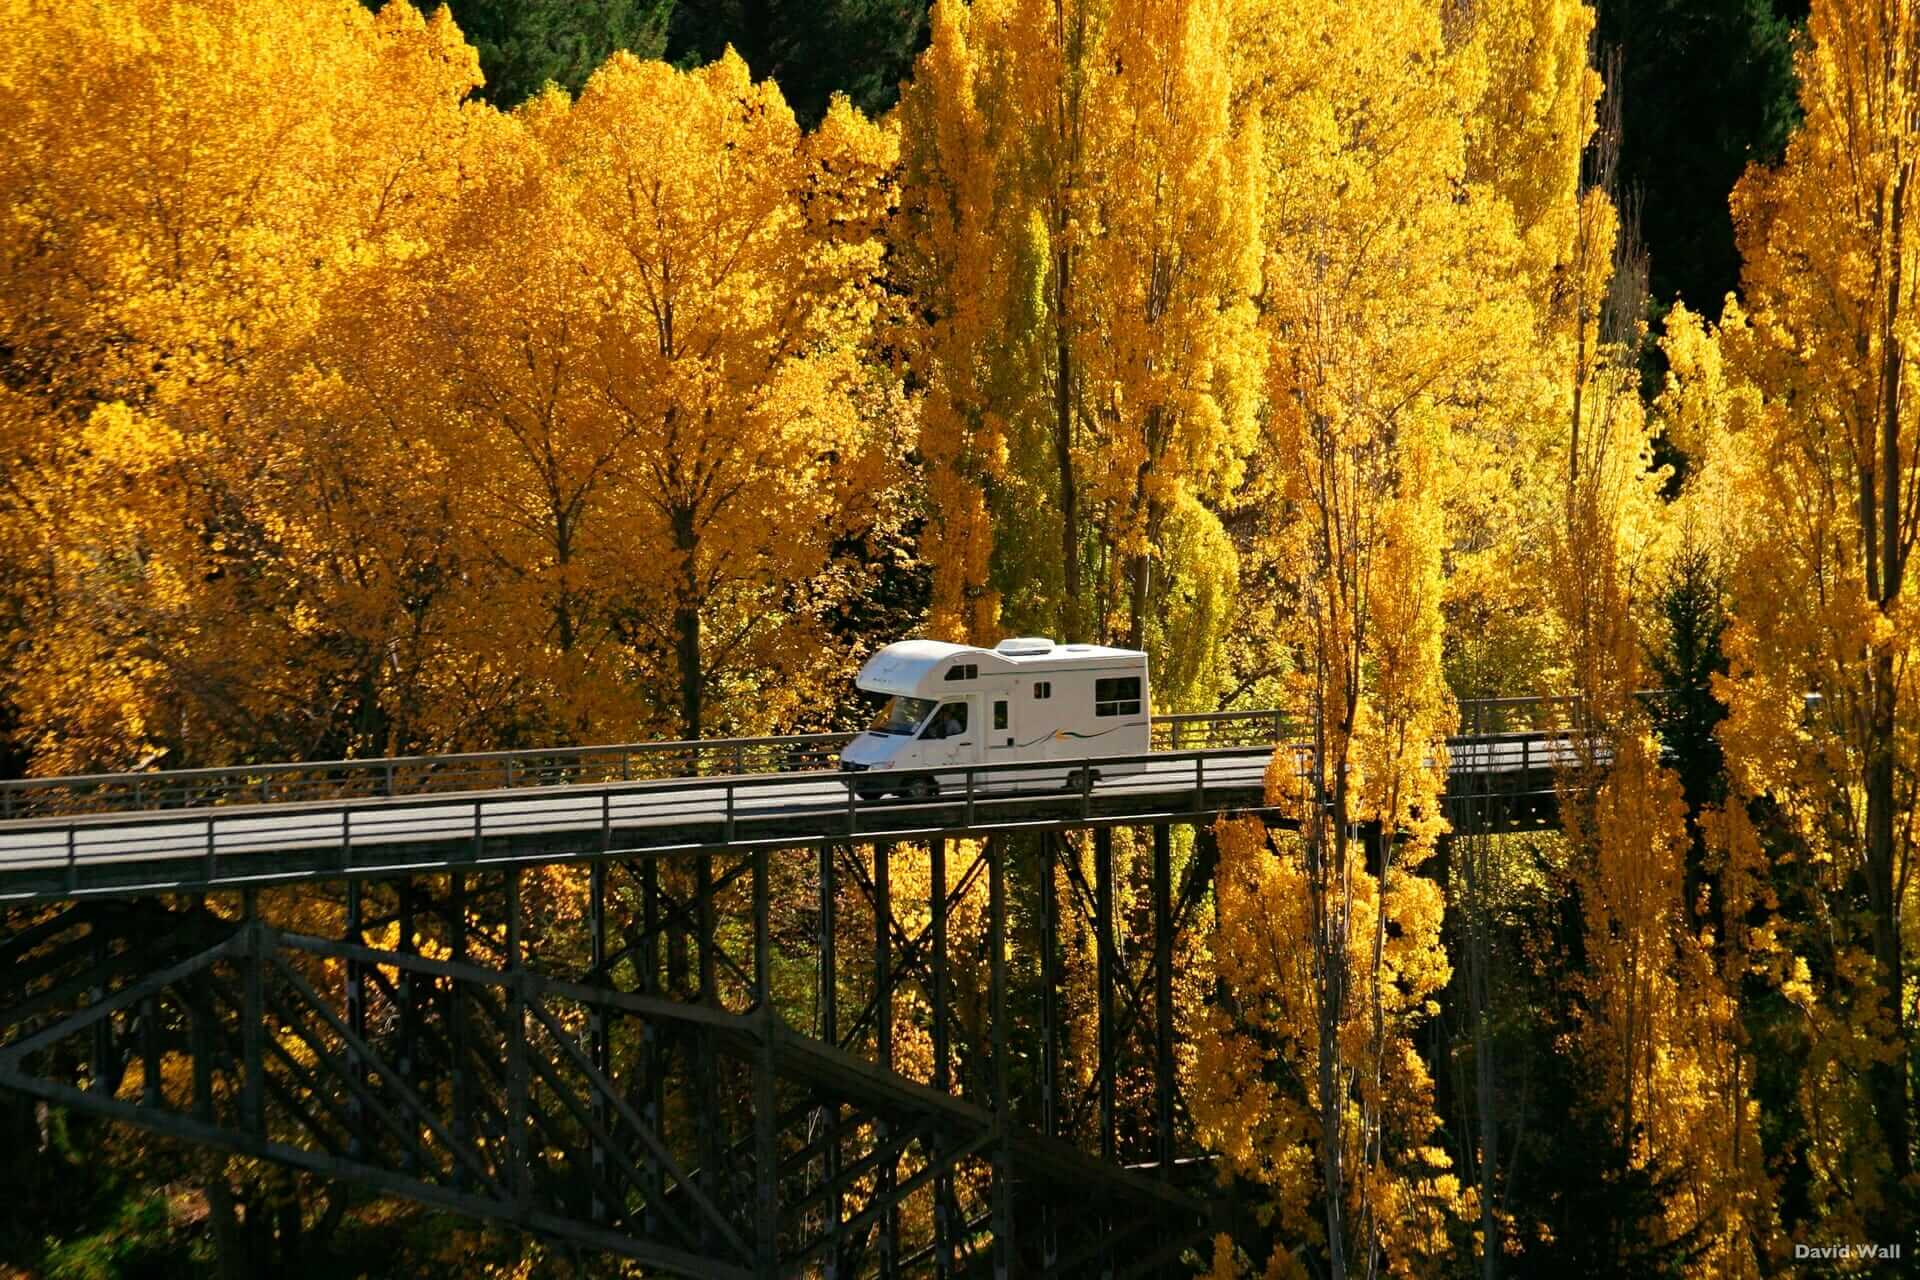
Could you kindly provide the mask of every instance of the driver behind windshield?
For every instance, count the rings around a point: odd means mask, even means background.
[[[934,739],[945,738],[963,731],[965,723],[964,704],[953,703],[943,708],[928,726],[922,735],[923,739]]]

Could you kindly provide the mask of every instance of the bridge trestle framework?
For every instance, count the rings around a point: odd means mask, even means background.
[[[1229,1222],[1183,1102],[1178,990],[1204,980],[1193,963],[1208,924],[1216,817],[1264,806],[1258,759],[1214,750],[1188,754],[1198,784],[1116,798],[1093,789],[1013,804],[969,791],[924,804],[844,804],[755,814],[729,790],[716,826],[623,829],[613,815],[624,783],[568,790],[602,817],[514,837],[486,823],[492,791],[473,798],[472,832],[355,849],[354,801],[291,810],[336,815],[342,837],[261,870],[215,839],[219,809],[160,814],[207,830],[205,854],[167,862],[164,881],[82,877],[79,858],[21,875],[0,936],[0,1088],[201,1146],[264,1159],[323,1179],[519,1227],[568,1248],[619,1254],[668,1273],[695,1276],[1111,1276],[1188,1274]],[[1538,825],[1553,815],[1552,734],[1534,730],[1519,747],[1527,768],[1473,774],[1474,741],[1454,752],[1456,818],[1486,830]],[[1514,733],[1484,735],[1510,761]]]

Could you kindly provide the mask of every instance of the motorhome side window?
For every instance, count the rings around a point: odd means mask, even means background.
[[[1096,679],[1096,715],[1102,717],[1140,714],[1140,679],[1135,677]]]
[[[969,681],[977,678],[977,664],[964,664],[954,666],[947,671],[944,678],[947,681]]]
[[[1033,696],[1037,700],[1050,698],[1051,694],[1050,681],[1036,681],[1033,686]]]

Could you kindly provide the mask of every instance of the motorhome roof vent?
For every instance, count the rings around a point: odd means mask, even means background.
[[[1042,637],[1015,637],[1001,640],[995,647],[995,652],[1010,656],[1036,655],[1051,652],[1055,645],[1050,639]]]

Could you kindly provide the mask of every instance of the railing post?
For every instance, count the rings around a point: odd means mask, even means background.
[[[1194,813],[1201,813],[1205,811],[1204,790],[1204,758],[1202,754],[1196,753],[1194,757],[1195,768]]]
[[[736,790],[734,781],[730,780],[725,783],[725,803],[724,838],[726,843],[731,844],[735,841],[736,825]]]
[[[70,892],[77,891],[78,886],[77,875],[77,824],[69,821],[66,832],[67,871],[68,888]]]
[[[390,761],[384,765],[384,776],[383,783],[385,796],[392,797],[395,793],[395,765]]]
[[[210,886],[214,883],[216,876],[215,819],[210,815],[206,821],[205,882]]]
[[[965,776],[966,785],[965,796],[965,825],[970,829],[975,825],[975,770],[969,766]]]

